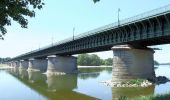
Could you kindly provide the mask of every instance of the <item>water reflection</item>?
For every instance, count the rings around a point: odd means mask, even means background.
[[[80,73],[95,73],[93,72],[97,73],[95,72],[101,72],[105,71],[109,73],[112,73],[112,67],[93,67],[91,68],[80,68],[78,69]]]
[[[145,96],[154,94],[154,91],[155,87],[153,84],[153,86],[141,88],[112,88],[112,94],[113,98],[119,98],[121,96],[125,96],[129,98],[132,98],[138,96],[142,96],[140,95]]]
[[[112,72],[112,68],[110,67],[104,67],[98,68],[100,67],[96,67],[92,68],[79,68],[79,71],[78,78],[85,80],[87,80],[91,78],[95,79],[100,76],[100,75],[102,72],[106,72],[107,74],[111,74]]]
[[[42,73],[38,71],[31,71],[16,69],[17,68],[9,70],[8,69],[9,73],[10,73],[14,76],[20,81],[32,89],[36,91],[47,98],[47,99],[52,100],[80,100],[78,99],[82,100],[86,99],[87,100],[92,100],[97,99],[74,91],[72,90],[77,88],[77,78],[78,78],[76,74],[74,75],[67,75],[53,76],[49,76],[44,74],[40,74]]]
[[[28,74],[27,70],[21,69],[19,69],[19,77],[23,79],[28,79]]]
[[[137,96],[144,96],[154,94],[158,94],[165,93],[169,91],[170,91],[170,82],[165,84],[153,86],[145,88],[112,88],[104,85],[99,82],[111,79],[112,75],[112,69],[110,68],[80,68],[78,74],[71,75],[67,75],[51,76],[40,73],[42,72],[29,71],[21,69],[16,68],[8,70],[10,74],[17,78],[23,84],[28,87],[33,91],[34,91],[38,94],[42,95],[43,99],[56,100],[85,100],[91,100],[100,99],[109,100],[117,98],[121,96],[126,96],[130,98]],[[170,74],[168,70],[170,70],[170,67],[160,67],[160,66],[154,71],[156,72],[156,76],[160,76],[161,75],[166,76],[170,79]],[[13,85],[10,86],[18,86],[19,89],[21,86],[17,84],[14,83],[16,82],[11,82]],[[23,92],[29,93],[28,89],[22,88]],[[23,95],[24,99],[25,95]],[[1,71],[0,74],[2,73]]]
[[[47,80],[46,75],[40,73],[42,72],[38,71],[32,71],[28,70],[27,73],[28,71],[28,78],[29,82],[37,84],[42,84],[42,83],[46,84],[46,78]]]
[[[47,75],[47,81],[48,87],[48,91],[55,91],[66,90],[70,90],[70,91],[76,88],[77,88],[77,74],[73,75],[66,75],[52,76]]]
[[[101,73],[82,73],[78,75],[79,78],[85,80],[89,79],[90,78],[94,78],[94,79],[98,77],[100,74]]]

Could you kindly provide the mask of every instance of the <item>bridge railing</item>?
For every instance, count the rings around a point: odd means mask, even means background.
[[[142,14],[131,17],[120,21],[119,24],[120,26],[131,23],[132,22],[138,21],[146,18],[162,14],[168,12],[166,13],[170,12],[170,5],[166,5],[168,6],[161,7],[147,12],[142,13]],[[96,34],[101,32],[107,30],[118,27],[118,22],[114,22],[116,23],[112,23],[101,27],[87,32],[80,34],[76,36],[74,36],[74,40],[82,38],[88,36]],[[54,45],[57,45],[68,42],[73,41],[73,37],[69,38],[66,39],[55,43]]]
[[[120,21],[118,24],[118,22],[113,23],[106,25],[102,27],[100,27],[96,29],[80,34],[76,36],[74,36],[74,40],[76,40],[84,37],[89,36],[100,33],[100,32],[105,31],[111,29],[117,28],[119,23],[120,26],[121,26],[132,23],[133,22],[134,22],[146,19],[146,18],[150,18],[156,16],[160,16],[158,15],[169,13],[170,11],[170,4],[168,5],[166,5],[166,6],[155,9],[141,14],[139,15],[134,16]],[[68,38],[64,40],[57,42],[52,45],[49,45],[39,49],[34,50],[30,52],[20,55],[16,57],[15,58],[26,55],[37,52],[37,51],[44,50],[51,47],[59,45],[65,43],[72,41],[73,41],[73,37],[69,38]]]
[[[100,32],[103,31],[107,30],[111,28],[115,28],[119,26],[118,25],[122,26],[122,25],[131,23],[137,21],[151,17],[166,13],[169,13],[170,11],[170,4],[168,5],[167,5],[163,7],[158,8],[147,12],[145,12],[141,14],[128,18],[120,21],[119,23],[117,22],[107,25],[104,26],[96,29],[94,30],[89,31],[78,35],[77,34],[76,39],[82,38],[83,37],[92,35]]]

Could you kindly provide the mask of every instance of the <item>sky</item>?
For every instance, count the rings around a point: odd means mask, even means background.
[[[12,21],[12,26],[6,27],[8,32],[5,36],[5,40],[0,40],[0,57],[14,57],[27,52],[40,48],[65,39],[73,36],[73,29],[75,26],[75,35],[86,32],[105,25],[116,22],[117,20],[118,8],[120,8],[120,20],[134,16],[142,13],[148,11],[170,4],[170,0],[102,0],[95,4],[90,0],[44,0],[45,4],[42,10],[36,10],[36,18],[28,18],[29,23],[28,25],[28,29],[22,29],[18,23]],[[158,46],[154,46],[162,49],[155,52],[154,59],[162,63],[166,62],[170,62],[170,45],[160,45]],[[113,57],[112,51],[108,51],[107,52],[103,52],[95,53],[104,59]]]

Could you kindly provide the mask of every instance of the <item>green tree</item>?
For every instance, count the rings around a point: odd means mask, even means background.
[[[82,54],[78,55],[78,57],[77,61],[78,65],[80,65],[84,66],[89,64],[90,62],[90,58],[88,54]]]
[[[101,61],[100,57],[95,54],[90,55],[86,54],[81,54],[79,55],[78,56],[78,60],[77,61],[78,65],[87,66],[97,66],[101,65]]]
[[[15,21],[20,24],[22,28],[27,28],[28,26],[27,27],[28,23],[28,19],[27,21],[26,17],[35,17],[35,10],[37,9],[41,9],[43,7],[44,3],[42,1],[44,0],[0,0],[0,39],[4,39],[3,37],[7,32],[7,28],[6,30],[5,26],[10,26],[11,24],[11,20]],[[93,0],[94,3],[101,1],[99,0]]]
[[[93,0],[94,2],[95,3],[101,1],[99,0]]]
[[[109,66],[113,65],[113,59],[112,58],[109,58],[104,60],[105,62],[105,64],[103,65],[108,65]]]
[[[156,61],[154,61],[154,65],[158,65],[160,64]]]
[[[92,62],[88,63],[92,66],[97,66],[101,65],[101,61],[100,57],[95,54],[91,54],[93,55],[90,55],[90,61]]]
[[[6,28],[4,27],[6,26],[10,26],[11,24],[11,20],[15,21],[20,24],[22,28],[27,28],[28,23],[28,19],[27,21],[26,17],[35,17],[35,10],[37,9],[41,9],[44,4],[42,1],[43,0],[0,0],[0,39],[3,39],[4,34],[8,33],[7,32]]]

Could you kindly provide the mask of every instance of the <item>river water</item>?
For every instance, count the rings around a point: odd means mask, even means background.
[[[121,96],[127,96],[131,98],[132,97],[144,95],[159,94],[163,94],[169,92],[170,92],[170,82],[168,82],[164,84],[159,85],[155,85],[145,88],[113,88],[106,86],[99,82],[111,79],[112,73],[112,68],[80,68],[79,70],[79,74],[73,75],[48,76],[39,72],[35,72],[18,69],[16,69],[0,70],[0,100],[94,100],[98,99],[107,100],[111,100],[115,98],[117,98]],[[169,78],[170,78],[170,65],[162,65],[155,69],[156,76],[165,76]]]

